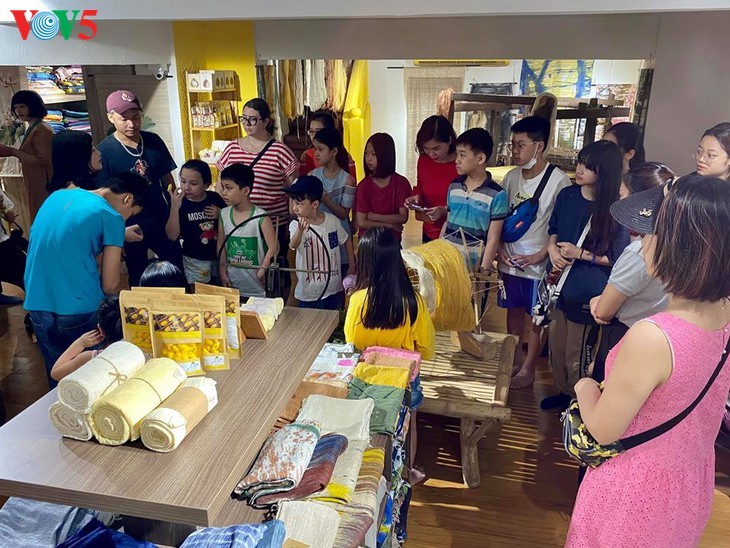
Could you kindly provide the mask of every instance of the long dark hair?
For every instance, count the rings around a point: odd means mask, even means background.
[[[273,135],[275,131],[276,127],[274,120],[273,120],[270,107],[264,99],[260,98],[255,98],[248,101],[244,104],[244,108],[249,108],[258,112],[259,116],[263,119],[268,119],[269,121],[266,126],[266,130],[269,135]]]
[[[326,146],[331,149],[337,149],[336,160],[339,167],[347,173],[349,169],[349,155],[344,145],[341,133],[336,128],[325,127],[325,128],[318,130],[314,136],[313,141],[316,141]]]
[[[416,136],[416,151],[420,154],[424,154],[424,144],[431,140],[449,144],[448,154],[453,154],[456,149],[456,141],[457,137],[452,125],[447,118],[441,115],[432,115],[424,120]]]
[[[605,133],[611,134],[615,137],[619,147],[624,155],[634,149],[634,155],[629,162],[629,167],[633,168],[638,165],[645,162],[645,152],[643,146],[643,139],[639,127],[635,124],[628,122],[621,122],[611,126]]]
[[[98,324],[101,329],[104,340],[104,344],[107,345],[122,340],[123,336],[119,299],[116,295],[104,299],[99,307],[97,315],[97,320]]]
[[[369,142],[372,146],[377,160],[377,167],[373,172],[368,168],[364,158],[365,152],[363,156],[364,169],[367,176],[371,176],[377,178],[385,178],[395,173],[396,161],[396,152],[394,140],[388,133],[375,133],[367,140],[365,148]]]
[[[618,200],[623,168],[623,157],[620,149],[614,142],[602,140],[592,143],[584,147],[579,153],[577,162],[596,173],[598,179],[595,184],[595,196],[591,221],[591,227],[585,241],[585,247],[590,250],[596,255],[602,255],[606,254],[612,242],[615,226],[615,222],[610,213],[610,205]]]
[[[53,174],[50,182],[46,185],[49,192],[65,188],[71,183],[78,187],[90,190],[97,188],[96,178],[89,168],[93,150],[92,136],[87,133],[79,131],[65,130],[53,136],[52,145],[52,158]]]
[[[383,227],[369,228],[360,240],[358,247],[357,289],[366,290],[366,304],[361,319],[364,326],[370,329],[395,329],[404,325],[410,319],[411,324],[415,323],[418,313],[418,301],[401,256],[401,245],[390,230]]]

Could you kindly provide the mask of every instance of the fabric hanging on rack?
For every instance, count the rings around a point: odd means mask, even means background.
[[[453,98],[454,90],[453,88],[448,88],[441,91],[438,96],[437,101],[437,114],[448,118],[450,113],[452,98]]]
[[[280,83],[282,80],[282,61],[276,60],[276,73],[275,80],[276,84],[274,87],[276,95],[275,96],[275,102],[272,109],[275,119],[275,126],[274,138],[279,141],[283,141],[283,137],[288,134],[289,125],[283,110],[282,88]]]
[[[265,100],[270,107],[274,107],[276,103],[276,67],[273,63],[264,67],[265,81]]]
[[[325,67],[325,76],[326,98],[325,102],[322,108],[326,110],[329,110],[333,108],[334,92],[334,60],[327,60]]]
[[[293,60],[284,60],[280,62],[280,84],[281,106],[284,116],[288,119],[293,119],[295,116],[294,91],[293,80]]]
[[[294,86],[295,108],[295,116],[303,116],[305,112],[304,103],[304,92],[303,69],[302,61],[298,59],[294,61]]]
[[[338,112],[342,112],[344,108],[347,91],[347,75],[343,60],[335,60],[333,63],[332,86],[333,90],[332,101],[332,109]]]
[[[311,79],[312,69],[312,61],[306,58],[303,62],[303,66],[304,92],[304,103],[305,107],[311,107],[311,99],[312,83]]]
[[[324,60],[320,59],[316,59],[311,62],[311,80],[309,86],[310,91],[309,98],[309,106],[312,111],[317,111],[323,108],[327,100],[326,77],[326,64]]]
[[[355,160],[358,178],[360,181],[364,176],[364,166],[362,161],[366,141],[370,134],[370,110],[368,76],[368,62],[359,60],[354,62],[347,87],[347,94],[344,107],[343,118],[343,141],[346,149]]]

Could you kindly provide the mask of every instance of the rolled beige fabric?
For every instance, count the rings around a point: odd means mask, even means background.
[[[101,444],[118,445],[138,439],[140,435],[140,424],[142,419],[173,393],[186,378],[186,372],[174,361],[167,358],[159,358],[150,360],[125,382],[108,394],[99,399],[93,406],[89,421],[93,434]]]
[[[92,433],[88,423],[87,416],[67,406],[60,402],[56,402],[49,407],[49,414],[51,422],[61,435],[65,437],[82,441],[89,441],[92,437]]]
[[[120,385],[145,364],[145,358],[143,352],[134,344],[124,341],[120,341],[112,344],[99,354],[84,365],[61,380],[58,386],[58,393],[59,401],[70,408],[82,414],[88,414],[96,401],[101,397],[109,393]]]
[[[168,398],[158,407],[143,419],[140,428],[141,440],[148,449],[159,452],[168,452],[176,449],[193,428],[217,405],[217,396],[216,383],[213,379],[201,377],[188,379]]]

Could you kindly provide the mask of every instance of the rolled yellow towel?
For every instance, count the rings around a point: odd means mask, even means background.
[[[140,435],[140,424],[142,419],[174,392],[187,377],[185,371],[173,360],[166,358],[151,359],[125,382],[113,391],[99,399],[93,406],[89,421],[93,434],[100,443],[108,445],[120,445],[128,441],[138,439]]]
[[[168,452],[176,449],[186,436],[217,404],[217,396],[216,383],[212,378],[188,378],[169,398],[167,398],[161,405],[146,416],[142,421],[140,429],[141,439],[143,443],[148,449],[159,452]]]
[[[89,441],[92,437],[92,433],[88,423],[87,416],[67,406],[60,402],[55,402],[49,409],[49,414],[51,422],[61,435],[65,437],[82,441]]]
[[[82,414],[88,414],[96,401],[101,397],[111,392],[144,365],[145,359],[143,352],[134,344],[124,341],[120,341],[112,344],[99,354],[84,365],[61,380],[58,386],[58,393],[59,401],[74,410]]]
[[[273,329],[274,324],[277,317],[276,308],[273,303],[260,302],[256,303],[245,303],[240,306],[240,310],[254,312],[258,315],[267,332]]]

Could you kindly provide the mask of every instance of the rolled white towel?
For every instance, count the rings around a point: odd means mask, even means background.
[[[61,380],[58,386],[58,393],[59,401],[78,412],[87,415],[95,402],[121,384],[145,363],[144,353],[134,344],[124,341],[120,341],[112,344],[90,361]]]
[[[274,298],[262,297],[252,297],[248,299],[246,304],[250,304],[257,305],[263,303],[273,305],[276,315],[276,320],[283,310],[284,306],[284,302],[283,298],[279,297]]]
[[[49,414],[51,422],[61,435],[65,437],[82,441],[89,441],[93,436],[90,427],[88,423],[87,416],[67,406],[60,402],[56,402],[49,407]]]
[[[217,405],[217,397],[216,382],[211,378],[189,378],[168,398],[142,420],[140,430],[142,443],[149,449],[160,452],[168,452],[176,449],[193,428]]]

